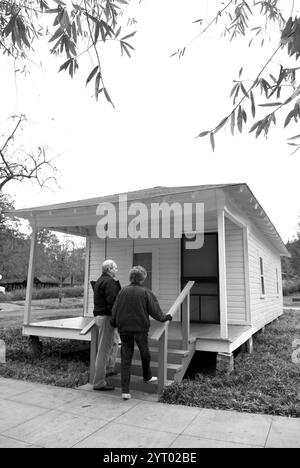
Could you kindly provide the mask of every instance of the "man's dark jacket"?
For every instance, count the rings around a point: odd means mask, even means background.
[[[150,327],[150,322],[149,315],[158,321],[163,322],[167,320],[166,315],[162,312],[158,302],[154,294],[148,289],[140,285],[135,284],[131,284],[121,289],[115,302],[113,307],[111,323],[113,327],[117,327],[120,334],[143,333],[148,332]]]
[[[121,288],[119,281],[114,280],[109,274],[103,273],[99,279],[96,282],[94,286],[94,316],[100,315],[101,316],[111,316],[112,312],[112,308],[118,294]]]

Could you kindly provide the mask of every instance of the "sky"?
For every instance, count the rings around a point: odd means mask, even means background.
[[[131,9],[138,22],[135,28],[137,32],[130,42],[136,47],[131,59],[121,57],[117,45],[109,44],[103,51],[102,57],[105,80],[116,109],[113,109],[102,97],[95,103],[92,86],[85,88],[85,81],[93,65],[90,57],[85,58],[78,75],[72,82],[66,74],[56,73],[62,61],[49,57],[47,44],[40,45],[39,56],[41,62],[31,65],[29,75],[15,77],[13,69],[4,58],[0,57],[0,121],[4,122],[8,115],[19,112],[26,113],[31,122],[23,138],[27,145],[43,144],[47,146],[59,170],[59,186],[43,190],[30,183],[12,184],[8,190],[15,196],[17,208],[70,201],[157,186],[172,186],[246,182],[272,221],[285,242],[295,234],[300,214],[300,151],[292,156],[286,138],[295,134],[293,126],[287,133],[278,128],[271,132],[268,139],[257,139],[246,132],[232,137],[229,130],[221,130],[216,137],[216,149],[213,153],[207,138],[195,139],[196,135],[215,126],[231,110],[230,91],[242,65],[245,79],[253,78],[273,51],[276,37],[263,48],[256,42],[250,49],[246,40],[231,42],[223,38],[213,28],[193,42],[187,49],[182,59],[169,55],[185,45],[200,32],[199,24],[191,23],[202,16],[210,20],[219,2],[190,0],[184,3],[178,0],[144,0]]]

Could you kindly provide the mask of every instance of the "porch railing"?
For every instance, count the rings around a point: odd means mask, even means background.
[[[161,324],[154,332],[151,337],[151,339],[158,342],[158,393],[162,393],[163,389],[167,382],[167,365],[168,343],[168,333],[169,321],[168,321]],[[194,281],[189,281],[179,295],[167,313],[173,317],[180,307],[186,300],[186,308],[182,312],[182,321],[181,325],[182,335],[182,349],[188,349],[190,337],[190,291],[194,285]]]

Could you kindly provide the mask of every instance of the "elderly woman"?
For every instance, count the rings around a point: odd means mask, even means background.
[[[136,343],[139,349],[141,357],[144,381],[148,383],[157,381],[157,377],[152,377],[150,366],[151,358],[148,343],[148,333],[150,326],[150,321],[149,316],[153,317],[156,321],[164,322],[168,320],[172,320],[172,316],[163,314],[155,296],[150,290],[142,286],[147,276],[146,270],[140,266],[135,266],[130,270],[129,277],[130,285],[121,289],[113,306],[111,324],[118,329],[121,341],[121,374],[122,398],[126,400],[131,398],[129,391],[132,358],[134,350],[134,343]]]

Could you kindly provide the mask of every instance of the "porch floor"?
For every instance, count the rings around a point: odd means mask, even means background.
[[[231,352],[245,342],[253,334],[253,330],[251,326],[231,325],[228,326],[228,339],[221,338],[220,333],[220,325],[216,324],[212,324],[190,323],[190,337],[191,341],[196,341],[196,350],[216,352]],[[41,336],[56,337],[90,341],[90,332],[85,335],[80,335],[80,331],[94,318],[90,316],[84,317],[76,317],[61,319],[34,322],[24,326],[23,331],[24,335],[32,335]],[[181,322],[171,322],[169,326],[169,338],[175,340],[181,339]],[[152,321],[149,334],[150,337],[157,327],[160,326],[160,322]]]

